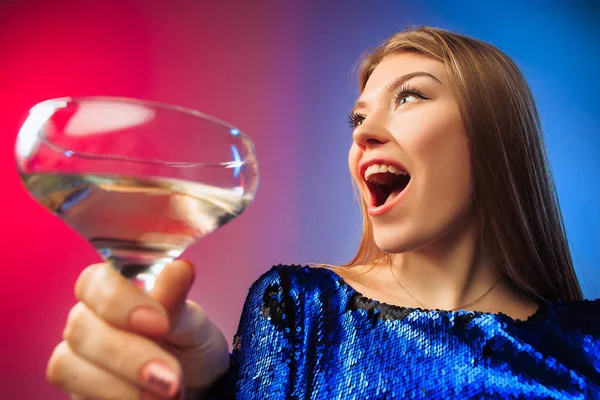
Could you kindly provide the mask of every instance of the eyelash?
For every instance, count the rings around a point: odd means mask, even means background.
[[[406,84],[395,90],[392,99],[394,104],[400,105],[397,103],[405,97],[411,95],[421,99],[429,99],[423,93],[423,92],[416,87]],[[351,129],[355,129],[365,118],[365,116],[356,112],[352,112],[348,118],[348,123]]]
[[[365,119],[363,115],[356,112],[352,112],[349,116],[347,121],[349,126],[352,130],[355,129],[361,121]]]
[[[428,99],[421,90],[416,87],[406,84],[401,87],[395,90],[393,97],[393,104],[397,104],[399,100],[409,95],[415,96],[421,99]]]

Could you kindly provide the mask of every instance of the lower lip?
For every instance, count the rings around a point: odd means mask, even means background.
[[[389,211],[397,204],[402,201],[406,194],[410,186],[410,181],[402,192],[397,195],[394,199],[378,207],[368,206],[368,214],[373,217],[381,215]]]

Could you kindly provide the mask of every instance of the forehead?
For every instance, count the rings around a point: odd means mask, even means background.
[[[386,56],[376,67],[370,76],[363,91],[363,96],[368,96],[382,90],[397,78],[404,75],[416,72],[427,72],[437,77],[443,85],[448,81],[446,69],[443,63],[428,57],[419,54],[411,53],[399,53]],[[413,78],[416,79],[430,79],[428,78]]]

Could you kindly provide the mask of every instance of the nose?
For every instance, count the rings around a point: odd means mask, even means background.
[[[378,123],[372,118],[367,117],[353,132],[353,140],[360,149],[364,151],[368,148],[373,148],[389,142],[391,135],[384,124]]]

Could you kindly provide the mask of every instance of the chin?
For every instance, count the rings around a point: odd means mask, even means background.
[[[421,241],[417,239],[414,235],[402,234],[398,232],[381,232],[375,229],[374,234],[374,241],[378,248],[383,251],[390,254],[396,254],[403,253],[415,250],[421,247]]]

